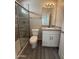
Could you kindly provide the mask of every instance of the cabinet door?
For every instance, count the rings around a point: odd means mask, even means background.
[[[47,32],[43,31],[42,35],[43,33],[42,40],[42,46],[47,46],[49,41],[47,40],[50,38]]]
[[[53,47],[58,47],[59,37],[59,35],[49,35],[50,39],[49,37],[48,44],[48,46]]]

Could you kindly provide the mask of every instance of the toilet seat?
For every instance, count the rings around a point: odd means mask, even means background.
[[[30,39],[30,43],[32,44],[37,42],[37,36],[32,36]]]

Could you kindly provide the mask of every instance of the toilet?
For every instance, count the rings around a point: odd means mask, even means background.
[[[38,36],[39,29],[32,29],[32,35],[33,35],[30,39],[30,43],[32,47],[32,48],[36,48],[37,44]]]

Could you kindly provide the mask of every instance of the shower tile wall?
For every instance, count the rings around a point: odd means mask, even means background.
[[[27,18],[19,18],[19,30],[20,38],[21,46],[23,47],[25,45],[26,41],[29,37],[29,33],[28,35],[29,30],[26,28],[29,26],[28,23]]]
[[[29,34],[27,32],[30,30],[26,28],[30,25],[28,25],[28,20],[25,20],[28,18],[19,18],[20,22],[19,20],[19,29],[20,27],[19,31],[21,35],[20,34],[21,39],[23,36],[23,38],[27,36],[28,38],[29,36]]]

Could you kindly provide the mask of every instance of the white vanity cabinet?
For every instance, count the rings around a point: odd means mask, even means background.
[[[42,31],[42,46],[54,47],[58,47],[59,43],[60,33],[60,31]]]

